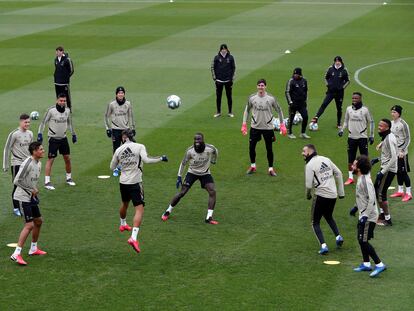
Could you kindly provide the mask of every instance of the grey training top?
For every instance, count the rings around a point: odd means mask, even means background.
[[[205,148],[203,152],[199,153],[195,152],[194,146],[191,146],[187,149],[183,159],[179,167],[178,176],[182,176],[183,171],[188,162],[189,167],[188,168],[188,172],[200,176],[210,174],[210,164],[216,162],[218,155],[218,151],[216,147],[209,144],[205,144]]]
[[[368,125],[369,127],[369,137],[374,137],[373,130],[374,132],[374,120],[367,107],[363,106],[359,109],[355,109],[351,106],[348,106],[345,113],[344,124],[343,122],[342,130],[348,128],[349,135],[348,137],[352,139],[368,138]]]
[[[4,148],[3,155],[3,170],[6,171],[9,166],[10,153],[11,155],[11,165],[14,166],[21,165],[26,158],[31,156],[30,155],[28,148],[30,144],[33,140],[33,135],[32,131],[28,130],[24,131],[19,127],[13,131],[9,134]]]
[[[105,114],[104,118],[106,129],[116,129],[120,130],[131,129],[135,129],[135,123],[133,115],[132,106],[130,102],[126,100],[122,105],[118,104],[116,99],[108,104]]]
[[[33,190],[37,189],[37,184],[40,176],[41,168],[41,162],[34,159],[30,156],[23,162],[19,170],[19,171],[14,180],[14,183],[17,187],[13,197],[15,200],[25,202],[30,202],[31,200]]]
[[[393,133],[396,138],[398,151],[404,153],[405,156],[408,152],[408,147],[410,143],[410,130],[408,125],[403,119],[399,118],[399,119],[390,121],[392,122],[391,132]]]
[[[376,196],[374,187],[373,183],[369,174],[365,175],[361,175],[358,179],[356,187],[356,202],[359,212],[359,219],[365,216],[368,217],[368,221],[372,222],[376,222],[378,218],[379,212],[378,214],[378,209],[376,203]]]
[[[51,138],[62,139],[66,137],[66,132],[68,128],[72,135],[75,135],[74,129],[73,129],[71,116],[70,109],[66,107],[64,112],[62,113],[57,110],[55,105],[49,108],[46,113],[38,129],[38,133],[42,133],[47,123],[48,125],[48,137]]]

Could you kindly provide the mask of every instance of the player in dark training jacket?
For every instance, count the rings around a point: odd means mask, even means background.
[[[54,61],[55,66],[54,79],[56,98],[60,94],[65,94],[67,101],[67,107],[72,111],[71,99],[70,90],[70,79],[74,72],[74,68],[72,60],[69,57],[68,53],[65,53],[64,48],[60,46],[56,48],[56,57]]]

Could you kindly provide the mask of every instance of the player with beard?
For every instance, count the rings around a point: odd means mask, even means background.
[[[386,266],[381,261],[372,245],[368,241],[374,237],[374,230],[378,216],[378,211],[376,201],[375,189],[370,176],[371,165],[367,155],[360,155],[354,162],[352,166],[354,172],[358,177],[356,188],[356,202],[359,213],[359,219],[357,227],[358,231],[358,240],[361,250],[363,259],[363,263],[354,269],[355,272],[372,271],[370,260],[370,256],[372,258],[376,266],[374,270],[369,276],[374,277],[386,270]]]
[[[115,100],[111,101],[108,105],[104,117],[107,136],[112,139],[113,145],[113,153],[121,145],[122,141],[122,132],[125,130],[130,129],[135,137],[136,134],[134,117],[133,116],[132,105],[130,101],[126,100],[125,95],[125,88],[121,86],[116,88],[115,94],[116,94]]]
[[[71,114],[69,109],[66,104],[67,103],[66,94],[59,94],[57,100],[56,105],[50,107],[47,112],[39,127],[37,142],[43,142],[43,132],[47,123],[48,125],[48,141],[49,145],[48,150],[48,159],[45,168],[45,188],[48,190],[55,190],[55,188],[51,182],[51,174],[53,163],[59,152],[64,158],[66,174],[66,183],[70,186],[76,186],[75,182],[72,180],[71,169],[70,149],[66,133],[68,128],[72,135],[72,142],[77,143],[77,137],[73,128],[72,123]]]
[[[172,199],[169,206],[162,216],[162,221],[167,221],[171,214],[173,209],[186,194],[190,189],[194,182],[198,180],[200,181],[201,185],[209,194],[207,215],[205,221],[207,224],[217,225],[219,222],[213,219],[213,213],[216,201],[216,194],[214,180],[210,173],[210,163],[215,164],[218,156],[218,150],[212,145],[204,143],[204,137],[202,133],[196,133],[194,137],[194,144],[190,147],[187,150],[179,168],[176,185],[177,189],[181,186],[181,190]],[[185,177],[184,183],[182,183],[182,174],[184,169],[187,164],[189,165],[188,171]]]

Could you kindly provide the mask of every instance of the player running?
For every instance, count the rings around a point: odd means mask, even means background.
[[[26,114],[22,114],[20,117],[19,127],[11,132],[8,136],[4,149],[3,154],[3,171],[7,172],[9,165],[10,154],[11,156],[11,163],[12,183],[17,174],[23,161],[30,156],[29,149],[28,150],[29,145],[33,140],[33,133],[29,130],[30,124],[30,116]],[[17,186],[13,184],[12,198],[13,204],[13,214],[17,216],[21,216],[18,201],[14,200],[13,197],[16,190]]]
[[[173,209],[186,194],[190,189],[194,182],[199,180],[202,188],[204,188],[209,194],[207,215],[205,221],[207,224],[217,225],[219,222],[213,219],[213,213],[216,202],[216,193],[214,181],[212,176],[210,173],[210,163],[215,164],[218,156],[218,150],[212,145],[204,143],[204,137],[202,133],[196,133],[194,137],[194,145],[188,148],[180,165],[176,184],[177,190],[181,185],[181,190],[172,199],[169,206],[162,216],[162,221],[167,221],[172,212]],[[185,177],[184,183],[182,183],[182,175],[184,168],[188,163],[188,171]]]
[[[32,142],[29,146],[29,152],[31,156],[26,159],[21,165],[21,167],[14,180],[14,183],[17,187],[13,198],[17,201],[25,219],[25,224],[20,234],[16,249],[9,259],[16,262],[20,265],[28,265],[21,256],[21,252],[26,240],[30,233],[32,234],[32,240],[31,247],[29,251],[29,256],[44,255],[47,253],[38,248],[37,244],[40,233],[41,226],[43,221],[40,213],[37,183],[39,179],[41,170],[41,164],[40,160],[44,155],[44,149],[40,142]]]
[[[137,239],[143,217],[145,203],[144,200],[144,191],[142,181],[143,167],[143,163],[157,163],[161,161],[168,162],[167,156],[153,157],[148,156],[144,145],[135,142],[132,130],[123,130],[121,135],[123,145],[116,149],[110,164],[110,169],[113,170],[119,166],[121,171],[120,180],[121,205],[119,210],[120,218],[120,232],[133,230],[131,236],[128,240],[128,244],[138,253],[140,252],[139,243]],[[133,220],[133,229],[126,223],[127,208],[131,200],[135,208],[135,212]]]

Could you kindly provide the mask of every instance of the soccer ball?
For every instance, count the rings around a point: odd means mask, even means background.
[[[181,104],[181,100],[179,96],[175,95],[171,95],[167,97],[167,107],[171,109],[175,109],[179,108]]]
[[[280,120],[277,118],[273,118],[272,120],[272,124],[274,128],[274,130],[278,131],[280,128]]]
[[[309,126],[309,130],[312,131],[317,131],[318,129],[318,123],[312,122],[310,122]]]
[[[303,119],[300,113],[296,113],[293,120],[293,124],[296,125],[299,123],[300,123],[304,120]]]
[[[31,121],[32,120],[38,120],[39,118],[39,112],[35,111],[32,111],[30,114]]]

